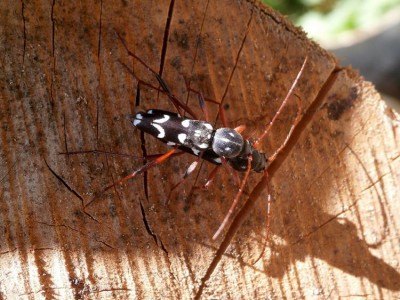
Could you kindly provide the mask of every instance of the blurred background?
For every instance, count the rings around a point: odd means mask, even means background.
[[[335,53],[339,59],[342,66],[351,65],[367,80],[372,82],[390,106],[400,112],[400,0],[263,0],[263,2],[284,14],[298,26],[302,27],[307,32],[309,37],[317,42],[323,47]]]

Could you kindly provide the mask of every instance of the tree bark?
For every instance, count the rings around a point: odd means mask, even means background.
[[[277,13],[257,2],[239,1],[106,2],[96,1],[86,3],[25,1],[0,4],[1,23],[0,164],[0,267],[0,294],[3,299],[59,299],[200,298],[204,299],[327,298],[362,296],[373,299],[399,296],[400,282],[398,218],[400,187],[399,116],[386,107],[372,86],[350,68],[340,68],[333,56],[308,39],[305,34]],[[195,91],[188,93],[187,84],[206,97],[210,123],[217,119],[219,102],[230,127],[246,125],[245,137],[258,137],[273,118],[307,57],[306,65],[292,96],[260,147],[269,157],[284,143],[300,107],[301,120],[290,137],[288,144],[269,168],[269,194],[263,174],[251,173],[233,218],[221,238],[211,240],[239,190],[234,174],[221,167],[208,190],[191,188],[203,185],[214,166],[205,163],[192,175],[168,195],[195,157],[187,154],[172,158],[138,176],[104,192],[104,188],[143,165],[143,155],[165,153],[170,148],[154,138],[141,135],[125,117],[139,110],[154,108],[174,111],[174,107],[164,94],[146,85],[159,86],[154,74],[128,54],[118,35],[122,37],[129,49],[164,79],[176,97],[187,104],[199,119],[204,119]],[[110,155],[88,153],[63,155],[58,153],[95,149],[115,153]],[[272,198],[270,227],[267,231],[267,194]],[[140,107],[136,107],[138,78],[141,82]],[[223,126],[219,117],[215,127]]]

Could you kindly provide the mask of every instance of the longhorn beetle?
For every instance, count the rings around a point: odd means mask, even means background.
[[[202,158],[219,166],[224,158],[235,170],[242,172],[247,170],[249,157],[251,157],[251,165],[250,169],[259,172],[265,170],[266,163],[266,159],[265,155],[254,148],[251,142],[245,139],[237,130],[229,128],[222,128],[216,129],[209,123],[205,121],[191,119],[183,117],[178,114],[162,110],[151,109],[145,112],[140,112],[133,116],[131,120],[133,125],[139,129],[155,137],[170,146],[172,146],[191,154]]]
[[[216,129],[209,122],[182,116],[179,111],[182,107],[189,115],[194,116],[190,108],[176,98],[161,77],[136,55],[129,50],[123,38],[118,36],[128,53],[155,75],[161,86],[161,90],[139,79],[132,70],[122,63],[129,72],[138,80],[137,96],[136,103],[140,101],[140,83],[165,93],[179,112],[177,113],[156,109],[151,109],[144,112],[139,112],[129,118],[132,124],[140,130],[153,136],[169,146],[174,148],[144,165],[129,175],[115,182],[104,189],[104,191],[133,177],[160,163],[175,153],[178,149],[198,157],[196,161],[190,165],[184,176],[185,179],[196,167],[199,159],[203,159],[218,166],[226,162],[235,170],[245,174],[240,184],[239,190],[228,212],[219,228],[214,235],[213,240],[218,237],[228,222],[237,204],[251,170],[258,172],[263,172],[268,181],[267,167],[269,163],[275,160],[277,156],[283,149],[287,143],[295,127],[300,120],[301,114],[300,103],[297,115],[283,144],[268,158],[257,149],[261,141],[268,133],[292,95],[299,79],[303,73],[308,59],[307,55],[286,96],[278,110],[259,138],[253,141],[244,138],[241,133],[245,127],[240,126],[234,129],[227,127],[226,123],[222,117],[224,127]],[[208,116],[205,108],[204,99],[201,93],[197,92],[199,96],[199,103],[207,120]],[[270,196],[268,196],[268,218],[267,225],[269,228],[270,202]],[[221,106],[219,106],[219,114],[223,114]],[[188,91],[195,91],[188,87]]]
[[[133,71],[123,63],[121,63],[138,81],[136,97],[136,103],[140,102],[140,83],[166,94],[178,112],[177,113],[156,109],[151,109],[144,112],[139,112],[130,117],[131,124],[140,130],[153,136],[174,149],[162,155],[152,156],[149,162],[123,178],[106,187],[103,192],[143,172],[172,156],[177,155],[176,151],[180,150],[193,155],[199,158],[190,165],[185,174],[183,179],[187,177],[196,167],[199,159],[203,159],[218,166],[227,162],[234,170],[245,173],[235,198],[229,210],[220,226],[214,235],[213,240],[218,237],[228,222],[234,211],[248,178],[250,171],[263,172],[268,181],[267,167],[273,161],[286,145],[301,116],[301,109],[299,104],[297,115],[283,143],[268,159],[265,154],[257,149],[261,141],[268,133],[292,95],[299,79],[303,73],[308,59],[307,55],[286,96],[275,115],[266,127],[260,137],[253,141],[245,138],[240,134],[244,129],[244,125],[233,129],[228,127],[222,116],[223,127],[217,129],[209,122],[183,116],[179,113],[181,108],[192,117],[196,116],[189,107],[174,96],[162,78],[143,61],[129,50],[123,38],[118,35],[127,52],[155,75],[160,84],[161,89],[139,79]],[[198,93],[200,107],[208,120],[203,95],[187,87],[189,91]],[[99,153],[106,153],[102,151],[94,150],[63,153],[60,154]],[[267,219],[267,227],[269,227],[270,205],[270,197],[268,193]],[[221,105],[219,105],[219,114],[223,116]],[[88,206],[95,200],[93,199],[84,206]],[[210,179],[205,186],[209,184]]]

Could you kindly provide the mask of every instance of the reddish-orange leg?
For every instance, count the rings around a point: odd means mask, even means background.
[[[150,161],[144,165],[140,168],[135,170],[134,172],[127,176],[117,181],[103,189],[102,193],[115,186],[124,182],[129,179],[134,177],[161,163],[166,159],[178,156],[186,153],[184,152],[176,152],[177,149],[173,149],[168,152],[164,154],[158,154],[148,155],[145,157],[140,157],[128,154],[119,153],[115,153],[107,151],[101,150],[84,150],[80,151],[60,152],[59,155],[66,155],[89,154],[99,154],[109,156],[118,156],[130,158],[139,159],[145,161]],[[94,198],[83,206],[86,208],[97,198]]]
[[[108,190],[140,174],[157,165],[161,163],[174,154],[177,150],[177,148],[175,148],[151,161],[137,169],[133,172],[125,177],[117,181],[103,189],[102,192],[103,193]],[[85,205],[85,207],[88,207],[94,200],[95,202],[95,198]]]
[[[239,188],[239,190],[228,212],[225,217],[220,226],[213,236],[214,241],[221,233],[231,217],[237,205],[244,188],[248,177],[250,173],[251,169],[251,164],[252,158],[253,157],[249,156],[248,161],[248,167],[241,184]]]

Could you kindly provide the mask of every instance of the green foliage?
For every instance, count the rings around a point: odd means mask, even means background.
[[[316,38],[321,37],[325,37],[328,35],[335,35],[344,32],[367,26],[370,24],[377,23],[389,10],[400,6],[400,0],[262,0],[268,5],[279,11],[283,14],[288,16],[295,24],[303,27],[311,36]]]

